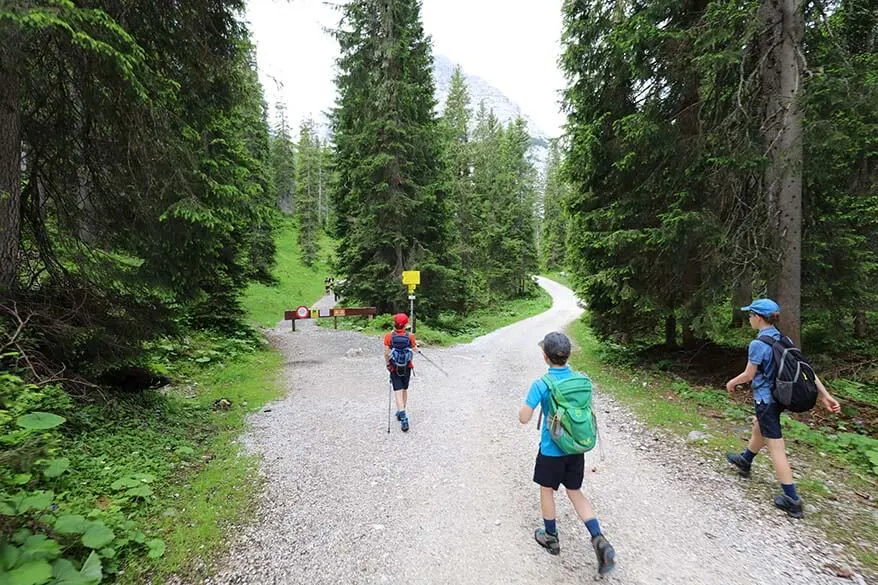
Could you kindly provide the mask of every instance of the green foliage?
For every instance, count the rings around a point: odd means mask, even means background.
[[[493,332],[501,328],[539,314],[551,308],[553,298],[541,288],[537,288],[534,295],[503,302],[492,307],[472,310],[465,315],[454,313],[444,313],[425,321],[418,317],[416,337],[418,343],[426,347],[430,345],[446,346],[470,342],[474,339]],[[392,314],[382,314],[371,320],[356,317],[339,319],[338,327],[381,336],[392,328]],[[323,326],[332,326],[328,319],[318,322]]]
[[[777,287],[779,248],[764,180],[767,163],[763,120],[766,104],[766,38],[758,2],[719,1],[686,3],[652,0],[637,6],[565,1],[562,66],[570,81],[563,98],[569,115],[564,173],[572,188],[564,206],[571,219],[568,259],[575,287],[594,312],[590,323],[603,338],[616,334],[631,340],[676,344],[681,330],[684,344],[693,346],[698,337],[723,341],[732,305],[738,306]],[[809,70],[800,100],[804,115],[803,285],[802,290],[806,346],[839,354],[853,350],[847,339],[867,337],[869,314],[875,307],[876,246],[876,174],[875,127],[878,116],[875,70],[876,6],[872,0],[852,0],[827,9],[818,4],[805,9],[805,40],[800,49]],[[558,216],[547,193],[546,222]]]
[[[544,269],[550,272],[556,270],[561,271],[565,270],[567,263],[567,243],[570,220],[565,209],[566,202],[569,197],[569,186],[563,174],[563,156],[558,140],[552,140],[550,146],[550,150],[543,193],[543,213],[540,237],[540,260]]]
[[[310,306],[325,294],[323,281],[331,272],[331,258],[334,252],[334,242],[324,235],[319,243],[319,254],[314,264],[310,267],[303,264],[299,244],[298,229],[292,220],[284,220],[279,223],[275,231],[277,246],[277,265],[272,274],[276,284],[270,285],[259,283],[252,283],[246,291],[242,301],[249,319],[264,327],[274,327],[283,317],[284,311],[293,309],[300,305]]]
[[[336,217],[335,234],[339,239],[337,265],[346,282],[339,290],[344,297],[379,307],[382,312],[404,307],[407,293],[401,283],[401,272],[408,269],[421,270],[423,283],[419,289],[424,315],[462,306],[462,287],[458,260],[453,251],[448,196],[442,182],[441,133],[434,115],[434,91],[431,50],[420,21],[420,3],[414,0],[389,3],[372,0],[356,0],[343,5],[341,27],[334,33],[340,45],[337,107],[333,115],[336,184],[333,195]]]
[[[274,251],[270,220],[275,201],[266,115],[247,32],[238,18],[244,2],[202,1],[167,7],[139,0],[132,2],[93,2],[86,8],[68,1],[5,4],[0,13],[4,33],[16,41],[14,74],[21,87],[20,100],[10,108],[21,124],[21,148],[28,153],[22,166],[20,222],[7,228],[15,234],[15,266],[1,268],[17,275],[12,285],[0,291],[0,325],[15,331],[16,367],[27,367],[29,378],[43,381],[62,369],[81,391],[92,387],[85,382],[139,362],[141,342],[176,333],[181,326],[235,330],[241,313],[237,298],[251,279],[266,279],[273,266]]]
[[[318,137],[315,133],[313,120],[309,119],[302,123],[297,150],[298,155],[296,171],[296,215],[298,222],[298,232],[299,244],[303,263],[310,268],[318,258],[318,243],[322,229],[321,218],[326,179],[325,175],[326,165],[324,161],[327,157],[326,148],[322,146]]]

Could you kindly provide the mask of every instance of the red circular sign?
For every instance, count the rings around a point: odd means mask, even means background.
[[[299,306],[296,310],[297,317],[300,319],[307,319],[310,315],[310,309],[306,306]]]

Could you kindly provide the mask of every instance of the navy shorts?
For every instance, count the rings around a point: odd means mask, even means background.
[[[562,484],[569,490],[579,490],[583,482],[584,470],[584,455],[580,454],[557,456],[548,456],[538,453],[535,465],[533,481],[543,487],[549,487],[555,490]]]
[[[411,376],[412,368],[407,368],[406,372],[403,376],[398,374],[395,369],[391,370],[390,375],[390,380],[394,391],[408,390]]]
[[[782,433],[780,419],[780,415],[784,410],[783,406],[774,401],[770,403],[755,403],[756,416],[759,426],[760,432],[764,438],[771,439],[782,439]]]

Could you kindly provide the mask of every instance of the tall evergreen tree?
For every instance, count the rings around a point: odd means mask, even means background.
[[[273,254],[268,220],[271,180],[268,172],[266,115],[246,29],[238,19],[244,2],[212,0],[166,5],[136,0],[129,2],[54,3],[17,2],[0,7],[0,35],[3,39],[0,72],[17,89],[0,88],[1,114],[19,122],[0,130],[0,171],[3,190],[9,190],[5,170],[18,169],[17,218],[0,217],[2,278],[13,283],[3,289],[1,320],[14,310],[29,318],[20,347],[42,357],[30,362],[31,374],[38,377],[64,364],[70,374],[94,377],[137,358],[143,340],[173,332],[182,322],[205,327],[237,327],[238,296],[248,280],[268,272]],[[5,41],[13,38],[17,41],[11,51]]]
[[[449,243],[452,220],[446,195],[442,188],[441,141],[436,119],[430,43],[420,22],[420,4],[415,0],[355,0],[342,6],[343,18],[335,34],[340,44],[337,108],[333,117],[337,178],[334,196],[337,235],[341,238],[337,253],[339,271],[347,278],[341,294],[389,310],[405,303],[405,290],[400,283],[402,270],[421,269],[420,306],[427,313],[460,305],[461,293],[458,264]]]
[[[569,220],[564,209],[565,202],[568,196],[569,187],[563,172],[563,155],[558,140],[551,140],[549,154],[546,168],[543,195],[543,209],[540,240],[540,257],[542,265],[549,271],[566,270],[568,228]]]
[[[316,259],[318,248],[318,240],[320,232],[319,209],[319,199],[321,175],[321,147],[319,139],[314,133],[314,122],[309,118],[302,123],[300,130],[300,136],[297,144],[298,162],[296,169],[296,215],[298,219],[298,236],[303,262],[310,267]]]
[[[277,196],[277,206],[284,214],[293,214],[295,210],[295,193],[296,187],[295,178],[296,174],[294,148],[286,116],[286,107],[279,103],[276,107],[278,114],[278,121],[271,140],[271,154],[272,168]]]
[[[448,190],[450,202],[450,208],[454,218],[456,252],[460,256],[465,282],[465,309],[472,309],[479,306],[479,277],[476,271],[476,252],[474,242],[474,234],[479,228],[477,201],[474,196],[473,174],[473,146],[471,142],[470,129],[471,116],[469,91],[460,66],[456,66],[451,79],[449,92],[445,105],[441,122],[444,140],[445,168],[448,174]]]

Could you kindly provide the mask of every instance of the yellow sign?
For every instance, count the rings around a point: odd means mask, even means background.
[[[409,286],[416,285],[420,284],[420,271],[404,271],[402,274],[402,283]]]
[[[409,295],[414,294],[415,289],[417,285],[413,284],[409,284],[408,287]]]

